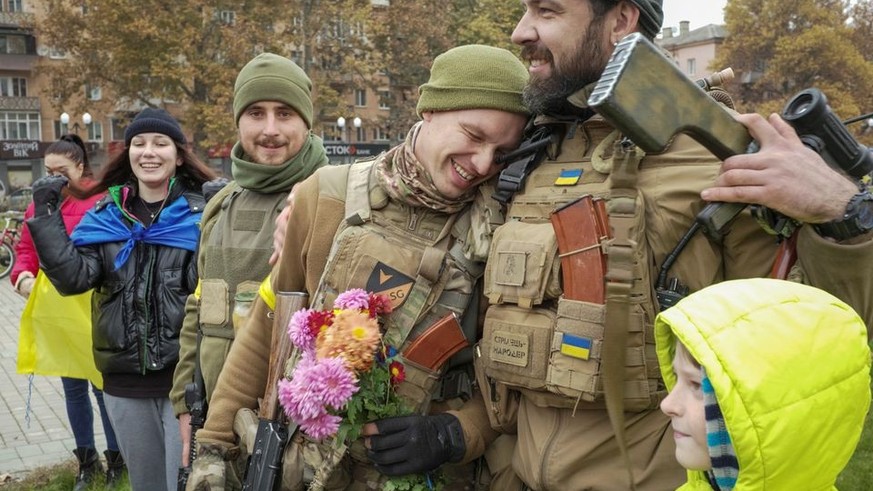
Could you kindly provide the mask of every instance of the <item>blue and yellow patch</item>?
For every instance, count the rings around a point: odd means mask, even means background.
[[[566,169],[561,171],[560,175],[555,181],[555,186],[572,186],[577,184],[582,175],[583,171],[580,169]]]
[[[590,356],[590,352],[592,344],[592,340],[589,338],[563,333],[561,345],[561,353],[568,356],[584,360],[588,360]]]

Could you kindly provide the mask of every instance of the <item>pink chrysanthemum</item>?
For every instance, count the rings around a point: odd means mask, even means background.
[[[367,310],[369,307],[369,299],[370,295],[364,289],[351,289],[340,294],[334,302],[334,309],[345,310]]]
[[[292,343],[301,350],[310,351],[314,348],[315,339],[317,332],[313,333],[310,327],[310,318],[317,312],[307,308],[298,311],[293,314],[288,326],[288,334]]]
[[[304,355],[298,362],[290,379],[280,381],[278,397],[288,417],[295,421],[307,420],[320,416],[326,412],[323,401],[309,390],[318,374],[317,361],[311,356]]]
[[[356,376],[346,365],[345,361],[340,358],[324,358],[317,361],[310,374],[311,382],[309,389],[313,396],[335,410],[340,410],[359,389]]]
[[[326,413],[318,417],[307,420],[300,421],[299,423],[302,430],[313,439],[320,440],[337,434],[342,417]]]

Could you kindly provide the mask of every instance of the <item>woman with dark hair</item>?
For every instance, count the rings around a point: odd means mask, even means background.
[[[60,297],[52,285],[41,276],[38,282],[39,262],[35,246],[26,225],[16,249],[17,258],[11,276],[16,292],[29,300],[21,321],[19,349],[19,369],[27,373],[61,376],[68,419],[76,444],[74,451],[79,467],[73,491],[83,491],[102,470],[94,435],[94,419],[89,384],[93,389],[103,424],[107,447],[105,454],[108,466],[106,474],[107,484],[111,486],[120,480],[125,466],[104,405],[103,393],[99,388],[102,384],[91,354],[91,325],[88,307],[90,292],[74,297]],[[78,135],[69,134],[63,136],[47,148],[44,155],[45,174],[65,176],[69,181],[69,188],[83,193],[93,186],[93,177],[84,144]],[[84,199],[79,199],[68,192],[58,208],[66,230],[69,234],[102,195],[96,194]],[[34,216],[34,206],[31,202],[25,213],[25,220]]]
[[[169,396],[175,366],[178,360],[179,338],[186,298],[197,287],[196,250],[199,234],[198,224],[205,204],[201,192],[201,185],[214,177],[212,172],[186,148],[187,140],[177,121],[164,110],[148,108],[139,113],[125,131],[125,150],[104,167],[100,180],[85,195],[107,192],[68,237],[56,210],[66,180],[55,177],[42,178],[33,184],[35,215],[28,223],[45,273],[62,294],[76,294],[94,288],[92,311],[94,359],[104,379],[104,398],[134,490],[170,490],[176,487],[177,464],[181,459],[181,439]]]

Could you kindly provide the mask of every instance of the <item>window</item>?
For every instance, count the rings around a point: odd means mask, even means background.
[[[0,77],[0,96],[5,97],[27,97],[27,81],[25,78],[13,77]]]
[[[225,25],[231,26],[235,24],[235,11],[231,10],[220,10],[217,15],[220,21]]]
[[[22,0],[7,0],[7,5],[6,12],[22,12]]]
[[[362,125],[361,127],[356,128],[356,142],[362,142],[366,141],[366,133],[365,129]]]
[[[69,133],[68,126],[64,124],[59,120],[55,120],[53,126],[54,124],[54,131],[56,140],[65,134]]]
[[[324,141],[341,141],[341,132],[338,126],[334,123],[327,123],[323,125],[322,132],[321,136]]]
[[[367,105],[366,90],[364,89],[355,89],[355,105],[358,107],[363,107]]]
[[[379,109],[386,110],[390,109],[391,95],[390,91],[386,90],[381,90],[378,92],[379,96]]]
[[[39,113],[35,112],[0,112],[0,140],[41,140]]]
[[[85,90],[86,92],[86,96],[88,100],[97,101],[101,100],[102,96],[102,91],[100,87],[94,85],[86,84]]]
[[[303,64],[303,51],[299,50],[292,50],[290,55],[290,59],[296,64],[300,66],[304,65]]]
[[[687,60],[687,73],[688,75],[692,75],[696,74],[696,60],[695,58],[691,58]]]
[[[111,140],[115,140],[120,141],[124,140],[124,131],[126,127],[132,119],[134,115],[131,115],[129,119],[115,118],[110,118],[111,126],[111,135],[110,133]]]
[[[27,54],[27,41],[25,36],[9,35],[0,35],[0,54]]]
[[[381,127],[373,128],[373,141],[388,141],[389,137],[388,133]]]
[[[103,128],[101,122],[93,122],[87,126],[87,141],[103,141]]]

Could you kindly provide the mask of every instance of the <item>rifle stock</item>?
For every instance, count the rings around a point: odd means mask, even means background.
[[[300,292],[277,292],[271,343],[271,361],[269,366],[266,386],[259,410],[259,421],[253,449],[246,469],[243,490],[256,491],[269,491],[274,489],[280,478],[284,448],[293,429],[289,429],[282,419],[278,404],[278,382],[284,373],[285,365],[291,353],[293,346],[287,333],[287,327],[292,315],[307,305],[308,294]]]
[[[686,133],[722,160],[747,151],[752,139],[745,127],[734,119],[724,107],[706,94],[702,88],[684,74],[649,41],[639,33],[634,33],[622,39],[615,48],[611,58],[588,100],[590,106],[647,153],[662,153],[677,133]],[[704,227],[710,237],[720,237],[727,225],[747,205],[739,203],[710,203],[698,216],[698,220]]]

